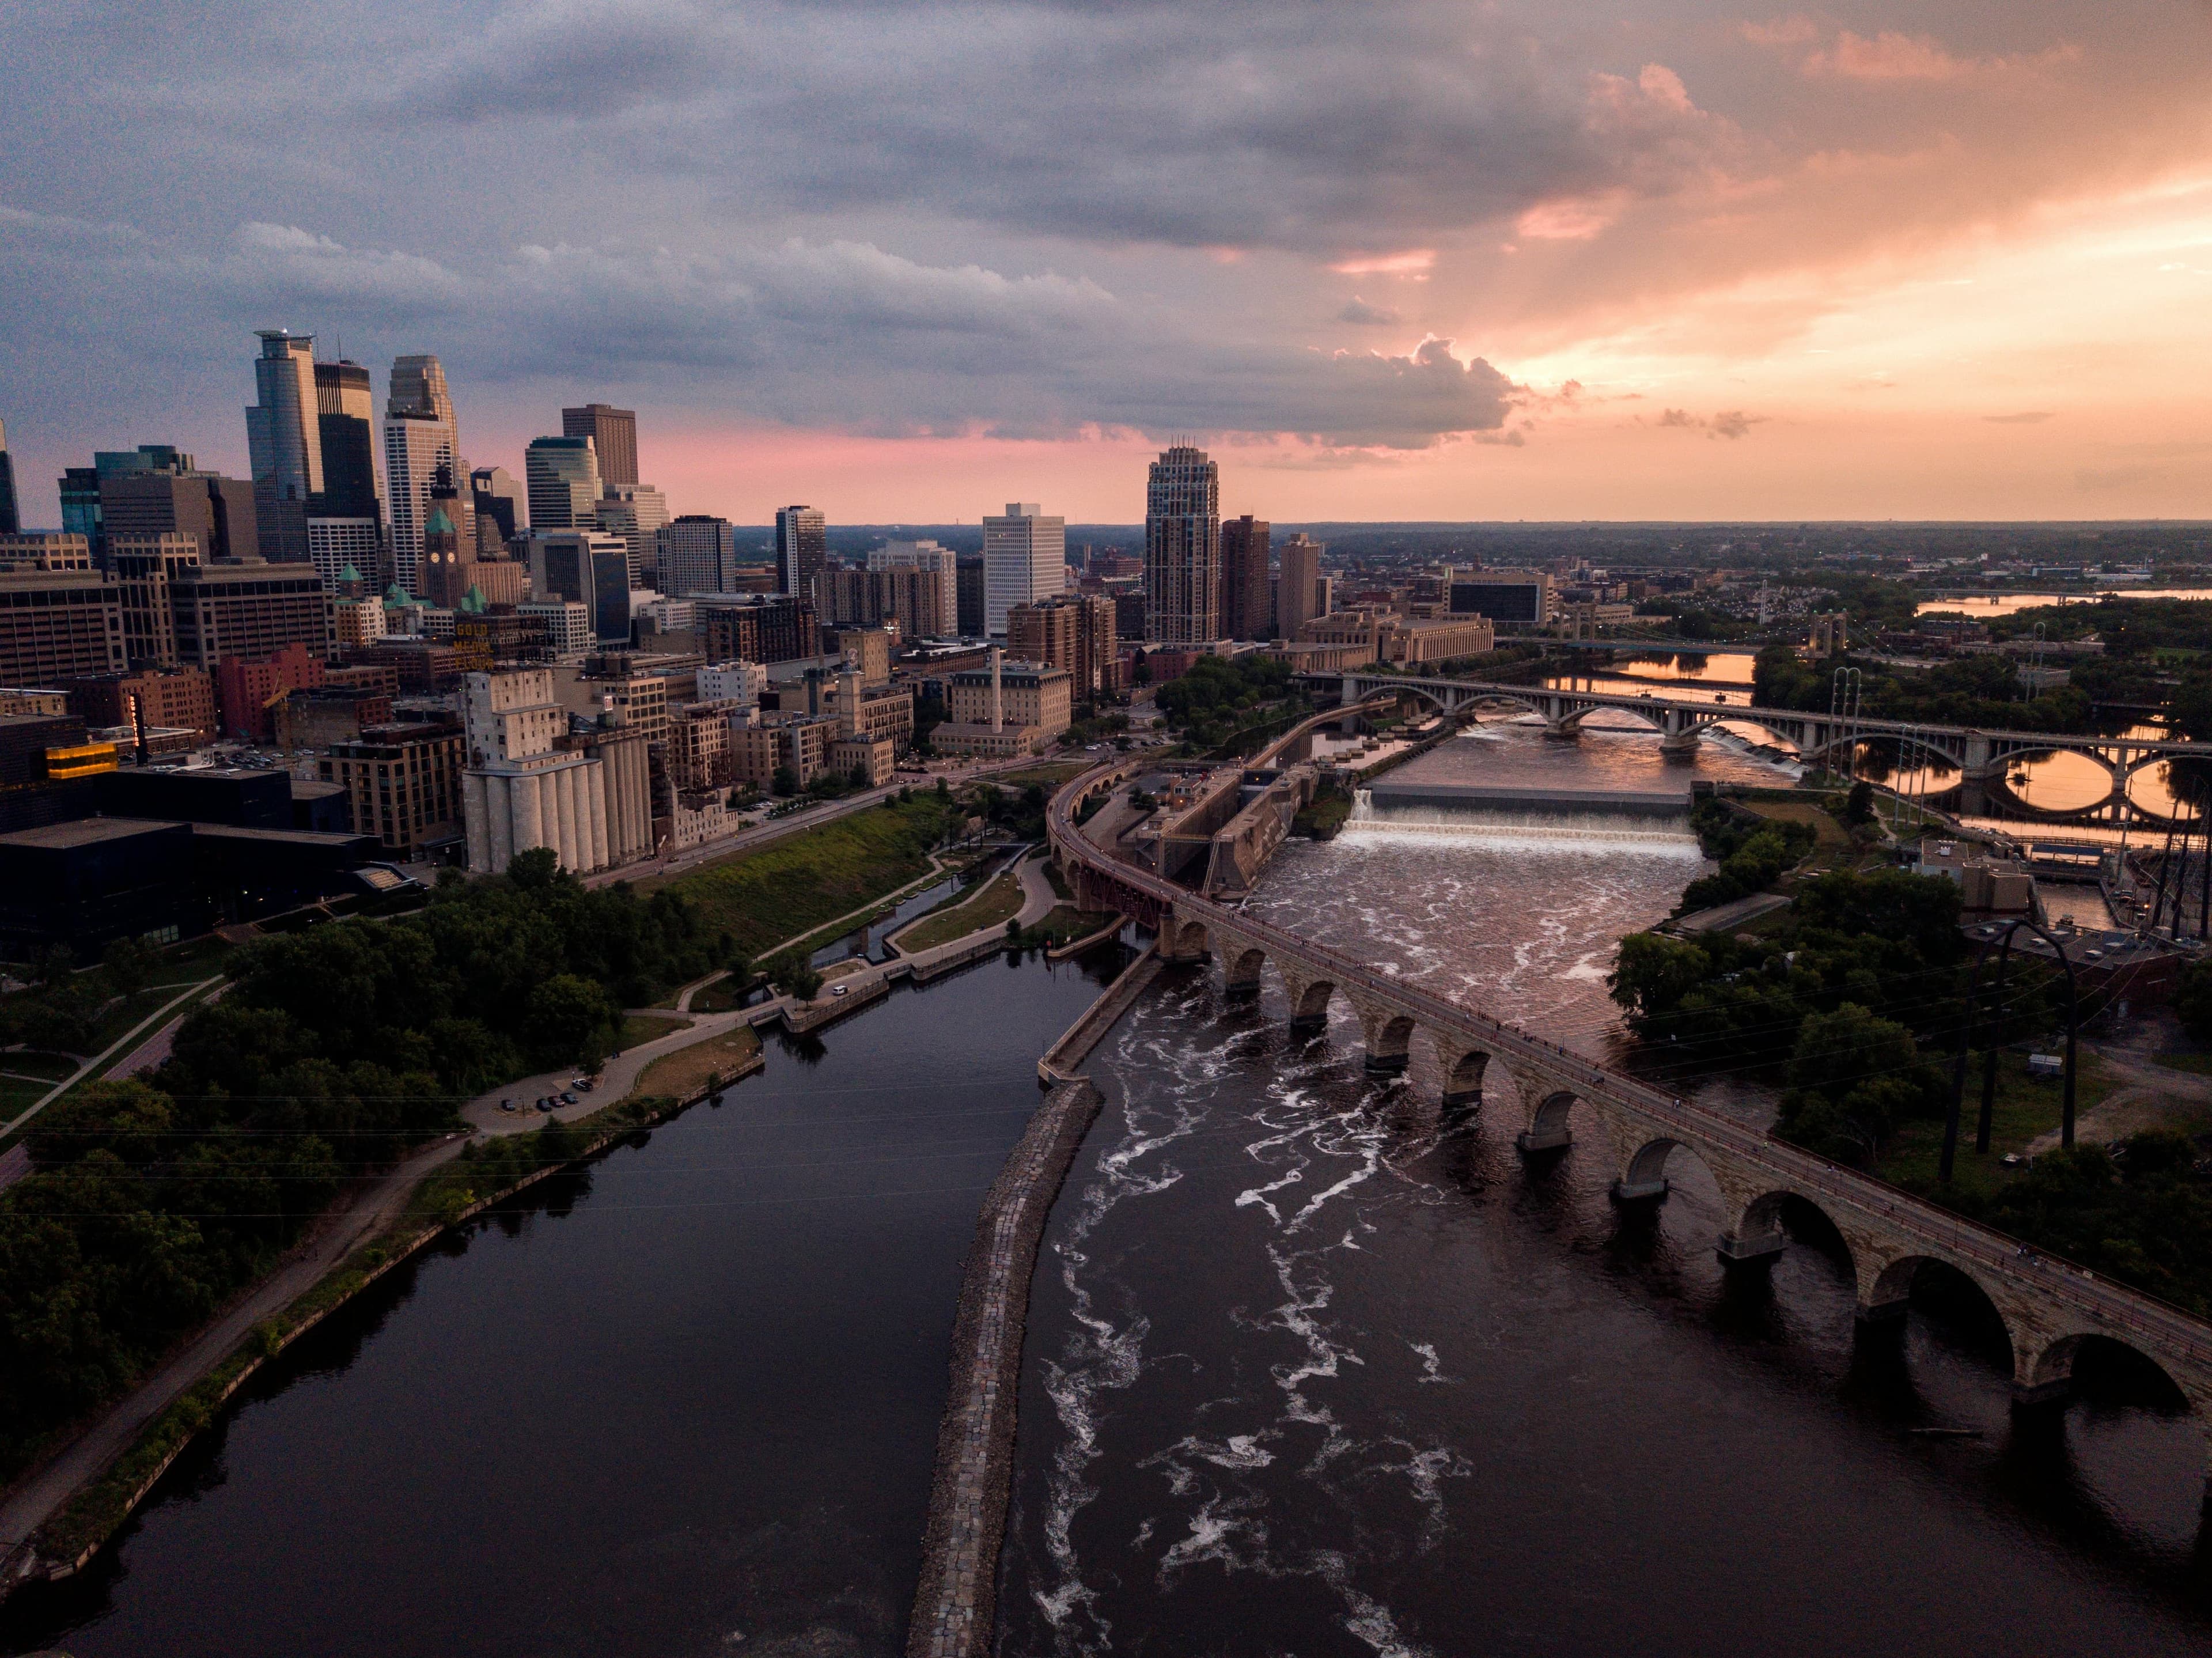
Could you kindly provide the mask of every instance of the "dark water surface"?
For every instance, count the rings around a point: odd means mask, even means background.
[[[1447,1116],[1425,1042],[1403,1079],[1364,1076],[1357,1023],[1340,999],[1324,1039],[1293,1046],[1281,986],[1270,970],[1257,1006],[1224,1004],[1215,971],[1180,970],[1121,1023],[1091,1064],[1109,1096],[1051,1219],[1034,1287],[998,1646],[1001,1657],[1095,1653],[1301,1655],[1530,1654],[2047,1655],[2212,1652],[2200,1515],[2207,1451],[2201,1429],[2130,1376],[2085,1377],[2084,1397],[2062,1411],[2013,1414],[2002,1331],[1929,1283],[1904,1327],[1858,1340],[1852,1275],[1838,1241],[1808,1211],[1771,1275],[1731,1279],[1712,1254],[1723,1206],[1695,1158],[1677,1152],[1663,1204],[1616,1207],[1594,1123],[1576,1120],[1592,1148],[1525,1162],[1510,1146],[1524,1108],[1498,1076],[1478,1112]],[[1269,919],[1604,1054],[1617,1042],[1603,981],[1616,938],[1663,914],[1700,862],[1662,837],[1572,841],[1527,827],[1353,825],[1337,843],[1287,847],[1252,902]],[[1609,780],[1638,767],[1615,742],[1522,751],[1472,738],[1414,763],[1468,779],[1577,771]]]
[[[359,1655],[502,1658],[896,1653],[913,1592],[958,1278],[981,1197],[1038,1100],[1034,1062],[1100,988],[1074,966],[993,962],[919,991],[902,991],[822,1034],[811,1060],[770,1042],[766,1072],[574,1175],[560,1176],[340,1313],[285,1355],[224,1424],[182,1458],[120,1545],[82,1578],[8,1609],[7,1650],[60,1645],[85,1658],[117,1655]]]

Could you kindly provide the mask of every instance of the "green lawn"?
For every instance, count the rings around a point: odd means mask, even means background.
[[[900,950],[911,955],[985,929],[1001,928],[1019,912],[1024,900],[1021,886],[1015,871],[1009,869],[993,879],[981,891],[951,907],[941,908],[910,925],[896,937]]]
[[[744,952],[757,957],[795,935],[825,925],[929,872],[928,854],[952,819],[952,811],[933,793],[918,793],[911,801],[891,809],[872,808],[808,830],[771,846],[641,888],[647,893],[664,886],[680,893],[695,906],[710,932],[727,931]]]
[[[663,1018],[633,1013],[624,1017],[619,1038],[620,1046],[625,1050],[664,1035],[687,1025],[688,1022],[679,1017]]]
[[[1112,912],[1081,911],[1070,903],[1057,904],[1041,922],[1024,932],[1024,942],[1042,944],[1055,948],[1097,932],[1115,919]]]
[[[1003,786],[1021,788],[1035,784],[1051,790],[1090,769],[1097,762],[1095,758],[1085,757],[1065,762],[1043,763],[1008,774],[1000,774],[989,780]]]
[[[1981,1060],[1978,1053],[1970,1058],[1954,1184],[1963,1192],[1989,1196],[2012,1175],[2000,1162],[2005,1153],[2021,1151],[2038,1136],[2059,1127],[2063,1111],[2063,1080],[2029,1077],[2024,1053],[2001,1051],[1990,1153],[1977,1156],[1972,1147],[1980,1099]],[[1877,1172],[1888,1181],[1916,1190],[1933,1190],[1937,1178],[1944,1123],[1934,1121],[1911,1122],[1898,1133],[1882,1156]],[[2111,1091],[2115,1079],[2094,1054],[2084,1051],[2078,1057],[2076,1109],[2077,1120]]]

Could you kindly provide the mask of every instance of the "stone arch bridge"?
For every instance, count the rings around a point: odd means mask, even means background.
[[[1999,780],[2014,757],[2058,750],[2082,754],[2104,768],[2112,783],[2106,804],[2124,799],[2136,772],[2171,757],[2212,758],[2212,744],[1972,728],[1865,719],[1845,720],[1819,713],[1696,701],[1682,695],[1573,689],[1472,681],[1421,679],[1355,671],[1305,677],[1316,685],[1338,684],[1346,707],[1391,691],[1425,701],[1445,714],[1469,713],[1484,704],[1516,706],[1540,715],[1554,735],[1573,736],[1588,714],[1603,708],[1637,714],[1663,733],[1662,748],[1679,752],[1693,749],[1704,728],[1723,721],[1756,726],[1791,744],[1808,760],[1826,758],[1849,743],[1882,738],[1942,760],[1959,768],[1967,781]]]
[[[1726,1263],[1762,1262],[1783,1250],[1782,1209],[1795,1200],[1820,1210],[1845,1242],[1856,1272],[1859,1318],[1871,1324],[1903,1316],[1914,1277],[1931,1261],[1955,1270],[1978,1286],[2002,1319],[2012,1345],[2014,1398],[2029,1404],[2064,1397],[2083,1342],[2109,1339],[2152,1361],[2172,1381],[2201,1421],[2212,1427],[2212,1324],[2071,1265],[2027,1252],[2017,1242],[1850,1169],[1837,1167],[1721,1114],[1586,1060],[1534,1033],[1403,981],[1377,968],[1200,897],[1094,845],[1073,821],[1082,803],[1129,776],[1133,767],[1123,762],[1099,768],[1062,787],[1050,806],[1048,832],[1084,908],[1117,908],[1155,929],[1164,958],[1218,961],[1230,993],[1256,994],[1270,963],[1288,990],[1293,1029],[1319,1033],[1339,997],[1358,1015],[1370,1072],[1405,1071],[1417,1033],[1431,1043],[1442,1070],[1446,1105],[1473,1108],[1500,1073],[1510,1077],[1526,1114],[1517,1143],[1529,1153],[1570,1145],[1579,1117],[1614,1170],[1613,1193],[1626,1202],[1662,1197],[1668,1159],[1684,1151],[1705,1164],[1725,1199],[1730,1221],[1716,1246]]]

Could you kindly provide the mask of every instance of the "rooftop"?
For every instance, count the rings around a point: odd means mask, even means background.
[[[0,847],[33,847],[63,849],[133,838],[150,833],[173,829],[192,830],[193,825],[179,822],[116,817],[90,817],[0,835]]]

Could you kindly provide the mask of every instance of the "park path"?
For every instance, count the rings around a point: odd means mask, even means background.
[[[242,1343],[256,1324],[280,1311],[317,1284],[355,1248],[399,1218],[420,1179],[458,1154],[467,1138],[458,1134],[417,1151],[382,1175],[366,1179],[316,1228],[277,1272],[246,1293],[48,1463],[0,1499],[0,1561],[9,1561],[79,1487],[100,1474],[159,1414]]]

